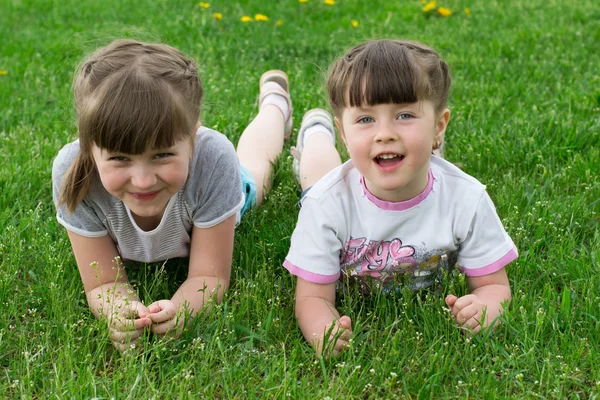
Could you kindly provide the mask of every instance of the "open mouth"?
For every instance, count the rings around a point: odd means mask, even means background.
[[[394,154],[383,154],[378,156],[373,160],[378,164],[378,165],[383,167],[395,165],[404,159],[404,155]]]

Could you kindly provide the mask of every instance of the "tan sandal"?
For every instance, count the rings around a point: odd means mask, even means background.
[[[285,72],[278,70],[271,70],[264,73],[261,77],[259,83],[260,88],[259,105],[260,110],[263,101],[268,95],[273,94],[279,95],[287,101],[289,108],[289,114],[285,122],[284,129],[284,136],[285,140],[288,140],[292,131],[293,121],[292,114],[293,116],[293,111],[291,99],[289,91],[289,80],[287,75]]]

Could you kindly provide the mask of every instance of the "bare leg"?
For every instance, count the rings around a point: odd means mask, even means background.
[[[271,187],[271,180],[272,164],[282,151],[284,140],[284,118],[282,112],[275,105],[265,105],[254,119],[247,127],[242,134],[238,142],[237,148],[237,152],[240,162],[252,175],[256,183],[257,189],[256,205],[259,206]]]
[[[303,191],[315,184],[321,178],[327,173],[341,164],[341,159],[331,138],[331,134],[326,132],[322,134],[319,132],[308,137],[304,144],[304,147],[300,161],[300,182]]]

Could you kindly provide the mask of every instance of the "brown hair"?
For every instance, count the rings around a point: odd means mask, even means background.
[[[86,195],[95,172],[95,165],[91,153],[93,144],[109,152],[128,154],[140,154],[149,149],[170,147],[180,140],[192,136],[199,117],[203,93],[195,62],[173,47],[161,44],[152,44],[120,39],[88,56],[78,68],[74,82],[74,94],[80,144],[80,152],[65,175],[61,189],[59,204],[66,204],[69,212],[73,212]]]
[[[366,42],[354,47],[334,62],[329,71],[327,85],[330,105],[335,115],[340,118],[344,107],[393,103],[412,103],[425,100],[433,101],[437,113],[446,108],[451,80],[448,66],[433,49],[419,43],[406,41],[385,39]]]

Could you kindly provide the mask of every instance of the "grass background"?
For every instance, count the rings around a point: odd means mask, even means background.
[[[418,0],[380,1],[338,0],[334,6],[318,1],[213,1],[206,10],[193,1],[104,1],[0,0],[0,169],[0,397],[15,398],[260,398],[566,398],[597,398],[600,393],[600,255],[598,226],[600,209],[600,4],[595,0],[466,1],[448,0],[437,3],[454,11],[449,18],[425,14]],[[446,156],[485,184],[521,254],[508,268],[514,299],[501,327],[491,336],[463,337],[443,309],[443,297],[405,292],[392,297],[343,296],[338,301],[339,308],[353,317],[355,328],[353,348],[334,361],[317,360],[297,329],[293,309],[294,280],[281,266],[296,219],[298,195],[286,150],[277,164],[274,189],[264,207],[251,213],[238,228],[231,286],[223,304],[206,314],[180,339],[162,342],[150,338],[141,354],[123,356],[112,349],[102,323],[91,316],[64,229],[56,223],[51,197],[50,170],[53,157],[76,133],[70,85],[75,65],[85,54],[119,36],[171,44],[197,59],[206,92],[202,122],[225,133],[235,142],[256,111],[257,79],[266,69],[284,69],[290,75],[296,122],[307,109],[326,106],[322,80],[330,60],[364,39],[390,37],[419,40],[437,49],[450,65],[453,77],[451,99],[452,119],[447,132]],[[167,295],[173,290],[175,276],[185,276],[185,262],[137,267],[130,273],[145,300]],[[242,15],[267,14],[268,22],[240,23]],[[446,285],[464,294],[464,278],[455,275]],[[223,13],[219,22],[211,14]]]

